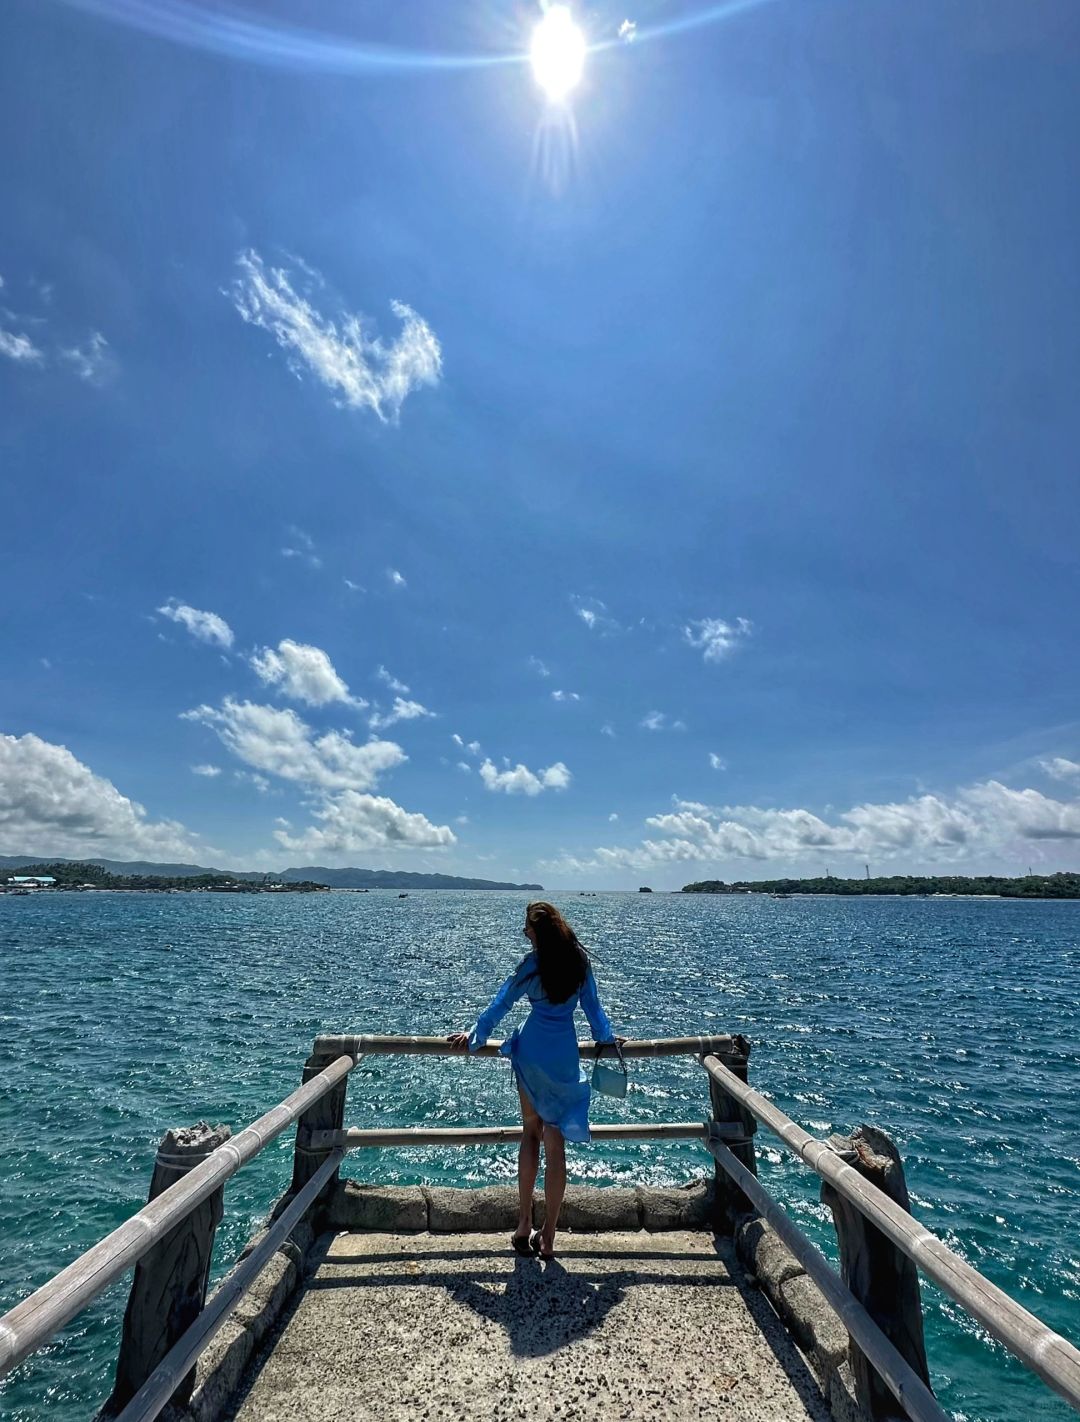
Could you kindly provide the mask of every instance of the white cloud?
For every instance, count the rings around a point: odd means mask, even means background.
[[[464,814],[456,816],[455,823],[466,827],[470,822],[469,817]]]
[[[601,734],[613,739],[616,733],[610,723],[605,723],[600,727]]]
[[[608,817],[608,821],[612,823],[619,821],[619,816],[617,812],[611,812]]]
[[[20,363],[31,364],[41,364],[44,360],[44,354],[27,336],[0,329],[0,355]]]
[[[386,571],[386,576],[393,587],[403,588],[407,586],[407,580],[399,570],[389,567]]]
[[[174,821],[150,821],[143,806],[123,795],[110,781],[95,774],[64,747],[28,734],[21,737],[0,734],[0,851],[40,855],[134,857],[157,859],[193,858],[200,854],[186,828]]]
[[[712,806],[676,799],[672,811],[649,817],[645,823],[662,836],[629,848],[598,848],[590,860],[566,859],[567,869],[644,868],[678,862],[718,863],[730,859],[805,861],[810,857],[817,861],[824,852],[880,861],[901,858],[915,861],[922,867],[997,853],[1015,854],[1025,842],[1080,842],[1080,799],[1055,800],[1032,788],[1016,790],[992,780],[959,789],[951,798],[927,793],[901,802],[859,804],[829,820],[806,809],[776,809],[751,806]]]
[[[374,711],[369,719],[369,726],[374,730],[389,727],[399,722],[425,718],[434,718],[436,714],[415,700],[405,700],[400,696],[396,696],[390,711],[384,714]]]
[[[375,739],[357,745],[347,734],[336,730],[317,735],[294,711],[226,698],[219,709],[205,704],[183,714],[182,719],[198,722],[213,729],[227,749],[252,769],[317,790],[329,792],[348,789],[367,790],[374,786],[379,776],[406,761],[406,753],[393,742]]]
[[[467,761],[459,760],[456,764],[459,770],[465,773],[471,773],[472,767]]]
[[[275,831],[274,837],[285,849],[314,857],[342,855],[389,847],[449,847],[457,842],[451,827],[435,825],[422,814],[407,811],[387,797],[351,791],[346,791],[328,801],[314,813],[315,824],[296,836],[283,829]]]
[[[250,664],[264,684],[276,686],[285,696],[312,706],[321,706],[337,702],[364,708],[368,703],[361,698],[352,698],[347,685],[337,672],[326,652],[314,646],[283,639],[276,649],[266,648],[250,657]]]
[[[346,587],[353,592],[365,592],[366,590],[363,586],[347,577],[344,577],[343,581]]]
[[[740,642],[751,635],[753,628],[747,619],[739,616],[733,624],[718,618],[707,618],[690,622],[683,630],[684,638],[689,645],[702,651],[705,662],[719,662],[731,654]]]
[[[675,731],[686,731],[686,723],[680,719],[670,719],[666,713],[654,710],[647,713],[640,723],[641,728],[653,732],[668,730]]]
[[[232,647],[234,639],[233,631],[224,619],[212,612],[199,610],[179,602],[172,597],[167,603],[156,610],[159,614],[186,628],[193,637],[209,645],[214,645],[226,650]]]
[[[183,714],[183,719],[198,722],[214,730],[225,746],[251,770],[234,772],[262,790],[269,789],[268,775],[299,785],[310,799],[313,824],[293,835],[286,824],[274,833],[281,847],[306,856],[330,858],[375,848],[452,846],[456,839],[448,826],[433,825],[423,814],[406,811],[389,798],[370,794],[380,776],[403,763],[408,757],[396,743],[375,739],[358,745],[345,733],[334,731],[318,735],[292,710],[226,699],[219,709],[203,705]]]
[[[238,770],[233,772],[234,779],[241,783],[252,785],[259,794],[268,794],[272,786],[267,777],[259,773]]]
[[[620,25],[617,32],[619,38],[625,42],[629,43],[635,40],[637,33],[637,23],[629,19],[624,19]]]
[[[1080,778],[1080,762],[1073,761],[1062,757],[1055,757],[1039,761],[1040,768],[1047,774],[1053,778],[1063,780],[1074,778]]]
[[[581,700],[579,693],[562,690],[554,690],[551,694],[552,699],[558,702],[578,702]]]
[[[210,764],[196,764],[191,767],[192,773],[198,776],[209,778],[214,778],[220,776],[222,772],[220,767]]]
[[[466,749],[474,756],[479,756],[481,752],[481,743],[475,740],[468,743]]]
[[[379,665],[376,674],[377,679],[381,680],[393,691],[406,696],[410,690],[409,686],[405,684],[392,675],[383,665]]]
[[[347,408],[371,410],[382,422],[395,422],[409,393],[423,385],[436,386],[441,375],[442,357],[439,342],[428,324],[406,304],[394,300],[390,307],[403,326],[400,334],[388,344],[371,333],[363,316],[345,313],[337,321],[321,314],[296,290],[286,269],[267,267],[258,253],[248,250],[237,257],[240,273],[229,294],[242,319],[271,333],[299,375],[305,368],[333,393],[338,403]]]
[[[311,536],[299,527],[290,526],[287,531],[292,541],[281,548],[281,556],[303,562],[314,571],[323,567],[322,558],[318,555],[314,541]],[[347,584],[350,580],[344,579]]]
[[[100,332],[93,332],[83,345],[65,348],[60,351],[60,357],[71,365],[79,379],[93,385],[102,385],[114,369],[114,363],[109,351],[109,343]]]
[[[607,632],[618,630],[618,623],[609,613],[605,603],[597,599],[583,598],[575,596],[571,600],[576,614],[590,631]]]
[[[550,670],[541,658],[534,656],[530,656],[528,660],[528,666],[542,678],[548,678],[551,674]]]
[[[478,770],[485,786],[489,791],[536,796],[546,789],[564,790],[568,787],[572,778],[571,773],[561,761],[535,773],[522,764],[500,771],[489,759],[485,759]]]
[[[708,756],[709,763],[712,769],[718,771],[723,771],[727,769],[727,762],[725,759],[714,752],[710,752]]]
[[[481,744],[478,740],[474,740],[468,743],[457,733],[453,733],[451,737],[453,743],[463,750],[476,757],[480,755],[482,749]]]

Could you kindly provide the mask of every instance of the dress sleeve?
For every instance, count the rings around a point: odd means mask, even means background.
[[[486,1043],[494,1028],[525,993],[528,980],[532,975],[533,968],[530,957],[526,957],[514,973],[502,985],[489,1005],[480,1016],[469,1034],[469,1051],[475,1051]]]
[[[604,1009],[600,1002],[594,975],[590,967],[580,995],[580,1003],[589,1023],[594,1041],[600,1043],[608,1043],[615,1041],[615,1033]]]

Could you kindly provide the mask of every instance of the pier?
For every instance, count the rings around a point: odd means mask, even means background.
[[[627,1042],[627,1059],[686,1055],[703,1067],[702,1120],[593,1127],[596,1139],[697,1139],[712,1173],[682,1189],[570,1188],[560,1219],[559,1257],[551,1265],[509,1254],[506,1238],[517,1217],[516,1190],[379,1187],[340,1179],[340,1167],[349,1151],[430,1145],[480,1147],[517,1141],[519,1126],[355,1129],[345,1125],[348,1079],[358,1061],[373,1054],[452,1055],[443,1037],[318,1036],[296,1091],[239,1133],[203,1124],[166,1131],[157,1154],[146,1206],[0,1319],[0,1377],[42,1347],[109,1285],[134,1270],[111,1396],[99,1416],[127,1422],[166,1416],[174,1422],[300,1422],[309,1417],[568,1417],[597,1413],[625,1418],[853,1419],[857,1422],[947,1422],[932,1391],[923,1337],[920,1274],[932,1281],[1052,1389],[1080,1411],[1080,1351],[971,1267],[912,1217],[900,1157],[886,1133],[866,1125],[827,1140],[815,1138],[750,1086],[747,1039],[730,1035]],[[293,1125],[296,1131],[292,1183],[218,1287],[208,1295],[207,1283],[226,1181]],[[762,1126],[817,1175],[835,1222],[841,1268],[834,1267],[771,1196],[759,1176],[755,1137]],[[498,1042],[472,1055],[494,1056]]]

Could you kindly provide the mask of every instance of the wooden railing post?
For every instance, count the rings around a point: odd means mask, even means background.
[[[223,1214],[223,1185],[195,1208],[144,1255],[136,1267],[124,1319],[114,1388],[101,1416],[115,1415],[127,1404],[176,1342],[198,1316],[204,1306],[215,1232]],[[200,1123],[193,1127],[167,1131],[160,1141],[147,1201],[153,1201],[230,1138],[231,1128]],[[174,1392],[172,1402],[182,1406],[190,1400],[196,1375],[193,1368]]]
[[[310,1133],[314,1130],[342,1130],[344,1125],[344,1112],[348,1077],[344,1077],[341,1081],[304,1112],[297,1123],[293,1174],[290,1194],[294,1196],[303,1188],[332,1152],[332,1148],[312,1149]],[[320,1052],[316,1043],[316,1049],[306,1062],[303,1070],[302,1085],[306,1083],[328,1067],[341,1055],[341,1051]],[[338,1174],[336,1170],[319,1195],[316,1204],[322,1204],[333,1195],[338,1183]]]
[[[820,1196],[833,1213],[839,1247],[843,1280],[908,1364],[928,1387],[930,1382],[924,1340],[921,1296],[917,1266],[859,1211],[825,1181]],[[900,1155],[890,1138],[881,1130],[865,1125],[856,1129],[850,1137],[831,1136],[828,1147],[910,1215],[910,1204]],[[897,1417],[897,1407],[892,1395],[861,1350],[852,1342],[849,1350],[858,1403],[875,1422]]]
[[[741,1164],[756,1175],[757,1169],[753,1137],[757,1129],[757,1122],[754,1116],[710,1078],[710,1096],[713,1122],[734,1123],[741,1127],[743,1139],[725,1141]],[[751,1203],[720,1166],[715,1165],[716,1226],[731,1233],[736,1216],[752,1210]],[[733,1038],[730,1049],[717,1051],[713,1054],[741,1081],[747,1082],[750,1042],[739,1034]]]

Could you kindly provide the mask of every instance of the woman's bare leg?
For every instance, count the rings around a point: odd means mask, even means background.
[[[552,1253],[559,1214],[565,1193],[566,1183],[566,1168],[564,1138],[561,1132],[555,1126],[545,1125],[543,1131],[545,1166],[544,1191],[545,1205],[545,1221],[541,1235],[542,1251],[546,1254]]]
[[[515,1232],[518,1238],[528,1237],[532,1229],[532,1212],[533,1196],[539,1164],[541,1136],[544,1130],[543,1124],[523,1091],[519,1088],[523,1126],[523,1134],[519,1150],[518,1167],[519,1209],[519,1221]]]

